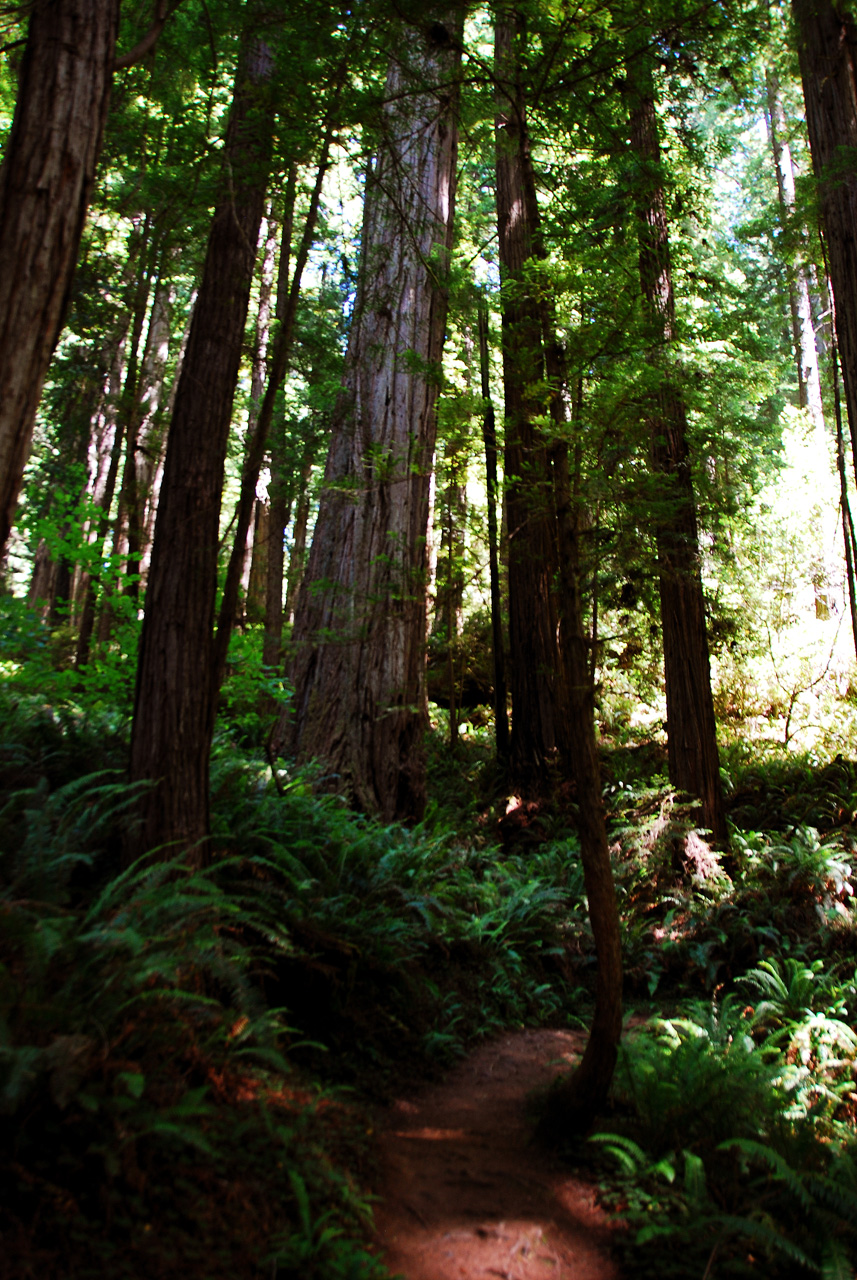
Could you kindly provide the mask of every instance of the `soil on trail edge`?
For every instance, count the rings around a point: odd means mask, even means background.
[[[398,1100],[377,1119],[383,1181],[375,1220],[387,1267],[408,1280],[556,1280],[619,1280],[620,1271],[609,1253],[611,1219],[597,1205],[593,1186],[574,1177],[556,1158],[530,1142],[531,1129],[525,1113],[527,1095],[546,1084],[581,1054],[585,1036],[565,1031],[534,1030],[507,1035],[478,1049],[441,1084],[427,1089],[411,1100]]]

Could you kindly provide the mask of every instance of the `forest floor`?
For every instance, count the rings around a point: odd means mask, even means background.
[[[575,1176],[557,1157],[533,1141],[527,1103],[534,1092],[543,1089],[581,1054],[586,1036],[580,1032],[538,1029],[506,1034],[479,1047],[441,1083],[426,1087],[410,1098],[400,1098],[377,1115],[377,1132],[382,1168],[380,1203],[375,1213],[380,1244],[389,1270],[410,1280],[548,1280],[618,1280],[620,1272],[610,1253],[611,1237],[619,1224],[597,1205],[596,1186]]]

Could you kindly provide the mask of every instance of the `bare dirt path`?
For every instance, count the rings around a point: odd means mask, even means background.
[[[412,1280],[617,1280],[620,1272],[609,1255],[610,1219],[596,1204],[593,1186],[574,1178],[560,1162],[529,1141],[530,1130],[525,1111],[527,1096],[569,1065],[583,1049],[582,1033],[535,1030],[508,1034],[479,1048],[441,1084],[428,1088],[409,1100],[398,1100],[377,1119],[384,1182],[376,1215],[379,1237],[389,1269]]]

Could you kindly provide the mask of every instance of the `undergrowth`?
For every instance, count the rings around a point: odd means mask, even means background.
[[[188,873],[176,860],[121,868],[121,835],[136,797],[112,762],[121,755],[121,734],[99,745],[94,721],[69,702],[48,706],[29,688],[3,700],[4,739],[0,752],[0,1125],[3,1131],[0,1274],[74,1276],[268,1276],[370,1280],[385,1273],[367,1249],[371,1172],[363,1108],[334,1086],[347,1083],[375,1096],[442,1067],[473,1039],[512,1025],[565,1018],[573,1003],[569,950],[582,925],[582,888],[573,846],[553,847],[530,859],[468,844],[438,824],[409,831],[355,816],[334,796],[315,794],[310,776],[271,777],[270,769],[223,734],[213,752],[214,858],[209,869]]]
[[[122,833],[136,798],[124,782],[130,689],[119,651],[79,678],[21,612],[0,654],[7,680],[0,701],[0,1186],[0,1275],[280,1277],[380,1280],[385,1273],[369,1247],[371,1159],[364,1104],[444,1068],[474,1040],[515,1026],[585,1019],[596,973],[570,795],[561,782],[543,803],[509,804],[482,729],[468,724],[451,756],[441,717],[429,745],[431,801],[424,824],[409,830],[356,816],[335,796],[319,793],[313,771],[272,770],[248,745],[261,740],[267,708],[288,690],[234,653],[212,759],[213,861],[192,874],[175,862],[121,866]],[[851,762],[726,756],[725,778],[734,828],[729,861],[709,845],[690,801],[669,788],[659,746],[604,753],[604,781],[624,942],[629,1022],[610,1105],[585,1149],[607,1205],[623,1217],[629,1269],[637,1276],[854,1276],[857,1169],[854,1074],[857,1046],[854,889],[857,776]]]
[[[692,807],[673,794],[661,776],[617,775],[619,762],[614,760],[609,796],[613,822],[615,868],[622,906],[629,987],[645,1010],[653,998],[671,1013],[628,1024],[608,1114],[601,1117],[583,1162],[592,1164],[602,1180],[603,1200],[629,1225],[623,1248],[635,1275],[665,1277],[798,1276],[853,1277],[857,1254],[857,1149],[854,1081],[857,1056],[857,976],[855,972],[853,767],[840,760],[823,769],[793,760],[749,764],[732,779],[732,812],[742,822],[732,830],[733,877],[724,874],[722,859],[694,826]]]

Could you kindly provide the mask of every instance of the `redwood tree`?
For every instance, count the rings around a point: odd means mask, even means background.
[[[200,287],[175,400],[154,538],[138,664],[130,766],[131,780],[157,783],[143,793],[141,825],[129,840],[129,855],[168,845],[190,850],[195,861],[202,857],[209,824],[208,768],[214,716],[212,692],[213,630],[217,569],[218,527],[228,434],[242,350],[258,234],[264,207],[272,144],[272,102],[268,87],[274,60],[266,42],[248,36],[240,58],[225,145],[221,194],[212,223]]]
[[[527,607],[520,620],[530,633],[552,643],[541,652],[542,669],[530,674],[532,690],[537,678],[561,692],[563,700],[552,708],[558,741],[561,727],[562,760],[574,783],[580,846],[589,911],[597,953],[596,1007],[586,1049],[577,1070],[559,1080],[548,1103],[547,1125],[564,1136],[586,1127],[607,1096],[615,1066],[622,1029],[622,964],[620,928],[606,828],[594,714],[594,687],[581,601],[580,504],[573,499],[568,460],[567,379],[564,350],[557,336],[550,286],[537,260],[545,258],[519,56],[525,33],[520,13],[513,10],[499,17],[494,40],[499,89],[509,106],[498,118],[498,203],[501,261],[508,271],[504,309],[504,378],[507,412],[507,476],[509,469],[509,435],[518,472],[508,481],[523,522],[518,535],[527,552],[519,567],[518,588]],[[529,388],[536,377],[549,391],[550,437],[532,421],[538,410]],[[510,547],[510,613],[512,618],[512,552]],[[528,704],[534,714],[541,714],[539,701]],[[556,639],[557,621],[561,627],[561,654]],[[517,769],[530,763],[519,755]]]
[[[2,557],[12,525],[44,377],[61,329],[108,110],[120,0],[36,0],[32,6],[14,119],[0,172],[0,482],[0,553]]]
[[[857,166],[854,161],[857,156],[857,30],[849,4],[834,4],[827,0],[793,0],[793,10],[797,27],[799,60],[806,108],[806,118],[814,170],[819,184],[821,215],[828,256],[830,277],[835,303],[835,322],[853,450],[857,441]]]
[[[650,343],[649,358],[653,385],[643,404],[651,438],[651,464],[659,489],[654,528],[657,550],[667,710],[669,777],[675,786],[701,798],[703,820],[717,841],[726,843],[728,836],[720,774],[694,493],[687,437],[688,429],[685,403],[670,361],[670,347],[677,337],[665,194],[651,66],[646,52],[638,58],[632,70],[630,141],[638,169],[635,196],[638,220],[640,282]]]
[[[420,816],[424,805],[423,735],[425,724],[426,541],[429,511],[429,485],[436,431],[435,413],[447,306],[446,284],[456,178],[458,74],[464,6],[449,3],[428,11],[419,25],[405,25],[388,69],[378,150],[367,176],[360,276],[343,381],[310,559],[296,610],[290,670],[295,689],[292,711],[276,725],[273,747],[303,759],[318,757],[355,803],[388,819]]]
[[[540,312],[534,283],[526,273],[532,263],[538,216],[516,42],[523,34],[523,21],[517,11],[499,15],[495,31],[495,72],[497,81],[496,148],[496,194],[502,291],[502,334],[506,440],[505,461],[510,652],[509,683],[512,697],[511,768],[514,783],[525,793],[538,791],[544,784],[546,767],[566,740],[567,716],[562,668],[557,639],[558,621],[555,590],[558,562],[548,441],[539,424],[545,409],[535,390],[545,380]]]

